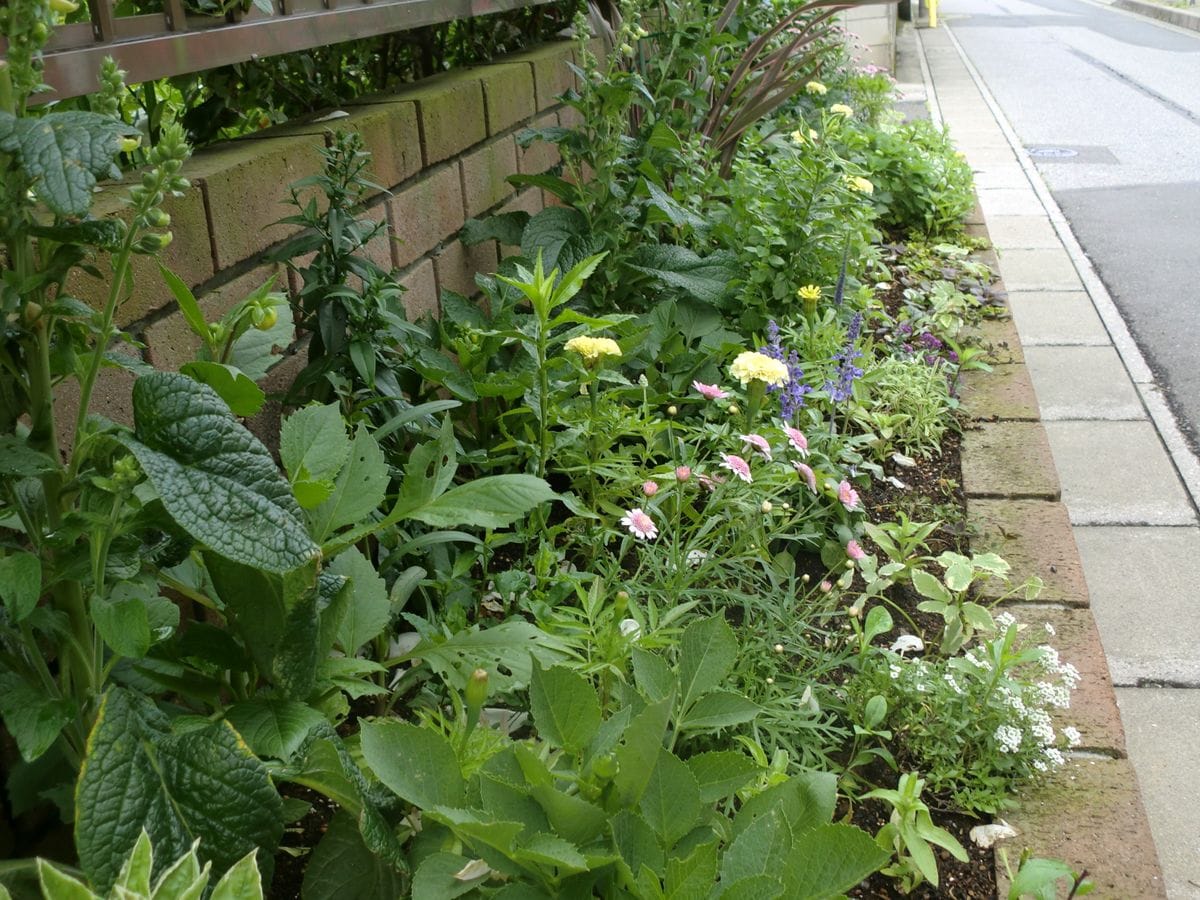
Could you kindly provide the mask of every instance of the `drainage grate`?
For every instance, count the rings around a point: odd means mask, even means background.
[[[1078,155],[1078,150],[1065,147],[1038,146],[1025,148],[1031,157],[1053,159],[1062,159],[1074,157]]]

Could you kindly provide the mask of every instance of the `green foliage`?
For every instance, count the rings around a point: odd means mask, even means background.
[[[492,896],[499,881],[526,886],[548,897],[620,890],[634,897],[657,897],[717,890],[725,897],[752,890],[755,896],[833,897],[857,883],[886,860],[867,835],[849,826],[829,824],[835,802],[832,776],[804,775],[784,780],[752,799],[731,819],[717,805],[751,780],[755,770],[736,752],[685,760],[663,747],[676,695],[706,692],[713,680],[701,667],[724,653],[722,632],[709,626],[694,633],[680,667],[682,682],[669,675],[665,696],[657,700],[631,694],[629,703],[604,720],[596,690],[583,676],[561,667],[544,669],[534,662],[530,698],[537,739],[501,742],[478,770],[468,775],[454,742],[429,728],[383,721],[363,725],[364,762],[391,791],[421,810],[424,850],[414,860],[413,897]]]
[[[938,453],[946,432],[956,425],[953,414],[957,404],[950,395],[946,372],[940,366],[931,365],[919,356],[905,357],[884,357],[864,376],[863,383],[870,396],[870,403],[855,406],[852,416],[864,431],[874,436],[874,450],[878,459],[885,459],[897,450],[906,455],[916,457]]]
[[[261,877],[253,849],[230,867],[209,890],[211,863],[200,866],[196,842],[179,858],[155,865],[153,842],[147,830],[143,829],[122,864],[109,892],[102,887],[97,890],[45,860],[37,859],[37,874],[42,896],[49,900],[100,900],[105,897],[120,897],[126,900],[185,900],[206,894],[213,900],[261,900],[263,893]],[[11,900],[8,890],[0,884],[0,898]]]
[[[931,236],[953,235],[961,230],[962,221],[975,205],[970,166],[955,150],[948,134],[927,120],[914,120],[894,129],[880,128],[866,133],[864,142],[855,158],[875,187],[874,199],[880,208],[880,225],[897,232],[911,230]]]
[[[929,807],[920,799],[925,782],[914,773],[901,774],[896,790],[878,789],[868,792],[864,797],[883,800],[891,806],[892,810],[889,822],[877,833],[876,840],[880,847],[894,855],[896,861],[884,869],[885,873],[898,880],[901,892],[907,894],[926,881],[934,888],[939,887],[939,876],[936,859],[932,847],[937,846],[946,850],[957,859],[964,862],[968,859],[967,852],[950,833],[932,823]]]

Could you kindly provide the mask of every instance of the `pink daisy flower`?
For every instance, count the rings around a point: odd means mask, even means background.
[[[842,480],[838,486],[838,497],[843,506],[849,511],[853,511],[858,508],[860,501],[859,495],[847,480]]]
[[[816,493],[817,487],[815,473],[811,467],[798,461],[793,461],[792,464],[800,476],[804,478],[808,485],[810,490]]]
[[[846,545],[846,552],[849,558],[856,561],[866,558],[866,554],[856,540],[851,539]]]
[[[692,382],[692,387],[705,398],[711,400],[723,399],[730,395],[718,386],[705,384],[697,380]]]
[[[745,446],[754,447],[768,462],[773,459],[771,447],[767,439],[760,435],[755,433],[745,434],[740,436]]]
[[[636,508],[629,511],[625,516],[621,518],[620,523],[628,529],[630,533],[642,540],[654,540],[658,534],[657,526],[648,514],[640,508]]]
[[[807,457],[808,451],[808,443],[806,437],[800,430],[785,425],[783,429],[792,448],[793,448],[803,456]]]
[[[703,474],[697,476],[700,482],[707,490],[711,491],[715,490],[716,486],[720,484],[724,484],[727,480],[722,476],[718,475],[710,476]]]
[[[748,462],[740,456],[729,454],[721,454],[722,460],[721,467],[725,468],[732,472],[735,476],[747,483],[752,483],[752,478],[750,468]]]

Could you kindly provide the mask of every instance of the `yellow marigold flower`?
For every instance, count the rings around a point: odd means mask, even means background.
[[[821,96],[827,93],[827,87],[820,81],[813,80],[808,82],[805,87],[806,92],[811,95]]]
[[[779,386],[789,382],[789,373],[786,365],[781,361],[754,351],[746,351],[739,354],[730,366],[730,374],[744,386],[755,380],[761,381],[770,386]]]
[[[849,118],[854,114],[854,110],[850,106],[838,103],[840,104],[834,104],[829,107],[829,111],[831,114],[838,115]]]
[[[610,338],[597,338],[586,336],[579,336],[566,341],[565,349],[579,354],[585,362],[592,363],[606,356],[621,356],[621,350],[616,341]]]
[[[851,176],[847,178],[847,182],[850,188],[857,192],[869,195],[873,194],[874,188],[873,183],[869,180],[860,176]]]
[[[819,300],[822,295],[822,289],[818,286],[810,284],[800,287],[797,291],[797,295],[801,300],[814,301]]]

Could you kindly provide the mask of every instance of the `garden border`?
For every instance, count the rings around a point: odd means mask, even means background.
[[[971,418],[962,438],[962,483],[975,550],[996,552],[1011,563],[1017,577],[1040,576],[1046,585],[1037,601],[1005,600],[1000,606],[1031,626],[1047,621],[1057,633],[1049,642],[1083,675],[1070,709],[1056,716],[1056,726],[1075,725],[1083,735],[1083,745],[1069,754],[1067,764],[1041,784],[1024,793],[1007,820],[1020,834],[1009,842],[1009,861],[1015,871],[1021,847],[1029,847],[1036,856],[1061,858],[1078,871],[1086,868],[1099,897],[1165,898],[1164,881],[1137,780],[1126,751],[1125,737],[1107,662],[1091,609],[1082,565],[1065,506],[1061,502],[1059,481],[1020,341],[1010,313],[972,329],[993,358],[993,372],[971,371],[964,376],[963,403]],[[966,221],[969,235],[989,237],[979,205]],[[1002,265],[992,249],[980,255],[999,277],[1000,295],[1004,297]],[[997,855],[996,873],[999,896],[1006,896],[1008,880],[1005,867]]]

